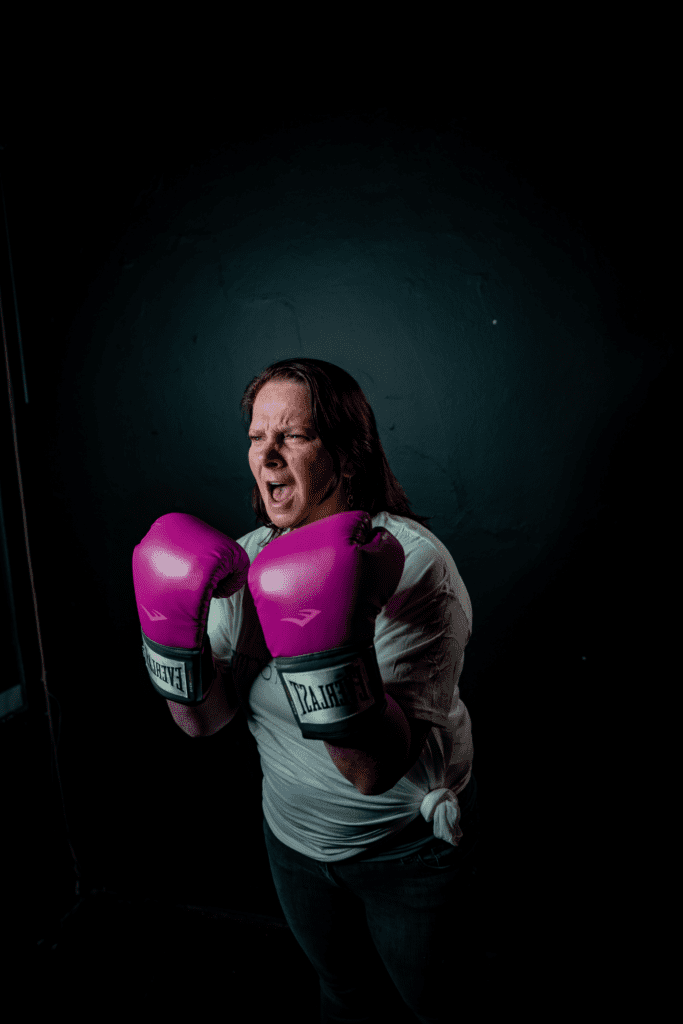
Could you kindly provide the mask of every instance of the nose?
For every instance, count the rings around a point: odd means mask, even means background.
[[[262,454],[262,458],[263,464],[269,467],[274,463],[284,463],[284,460],[275,442],[272,442],[268,448]]]

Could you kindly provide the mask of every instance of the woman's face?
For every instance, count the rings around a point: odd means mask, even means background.
[[[334,492],[322,501],[334,475],[332,458],[324,447],[314,428],[308,387],[301,382],[288,380],[273,380],[262,386],[254,402],[250,430],[249,465],[260,491],[270,521],[279,529],[299,527],[348,510],[341,480]],[[285,485],[284,489],[273,492],[272,483]],[[346,462],[342,459],[342,472]]]

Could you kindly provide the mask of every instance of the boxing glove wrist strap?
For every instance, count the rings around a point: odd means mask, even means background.
[[[159,644],[149,639],[141,629],[143,658],[154,689],[163,697],[178,703],[193,706],[203,703],[207,696],[213,680],[214,670],[209,639],[207,634],[202,649],[188,649],[171,647]]]
[[[292,657],[278,657],[274,659],[277,672],[304,738],[323,740],[335,745],[352,747],[356,743],[361,744],[386,707],[385,693],[377,662],[374,644],[364,647],[348,645],[323,652]]]

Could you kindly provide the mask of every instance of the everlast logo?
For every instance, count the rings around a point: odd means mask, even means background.
[[[297,699],[300,719],[311,713],[347,706],[357,707],[361,704],[372,700],[371,695],[366,687],[363,675],[358,669],[356,665],[351,665],[345,678],[336,679],[329,683],[314,685],[298,683],[296,679],[284,673],[288,685],[296,695]]]
[[[320,614],[320,610],[316,609],[302,609],[298,617],[282,618],[281,621],[286,622],[291,622],[302,627],[314,619],[316,615]]]
[[[143,643],[142,647],[143,655],[149,673],[159,679],[161,686],[166,690],[187,696],[187,689],[185,683],[182,663],[174,665],[163,663],[155,659],[151,651]]]

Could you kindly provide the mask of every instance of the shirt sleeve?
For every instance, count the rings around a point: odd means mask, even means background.
[[[387,690],[400,701],[405,713],[447,728],[451,709],[458,699],[457,686],[464,662],[464,650],[471,634],[470,602],[457,572],[438,551],[418,549],[407,562],[398,590],[378,617],[374,642],[381,676]]]

